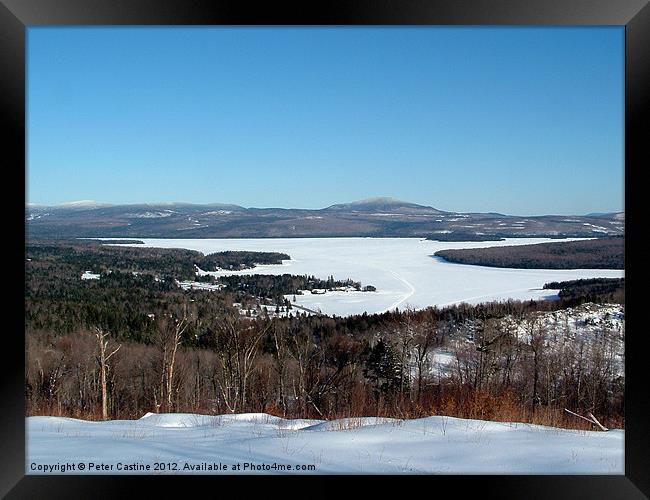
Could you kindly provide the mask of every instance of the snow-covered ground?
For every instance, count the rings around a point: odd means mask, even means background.
[[[349,278],[377,288],[377,292],[331,292],[321,295],[308,294],[296,296],[298,305],[327,314],[348,315],[366,312],[370,314],[405,307],[422,308],[434,305],[441,306],[461,302],[476,303],[494,300],[555,298],[557,290],[543,290],[542,286],[547,282],[599,277],[623,277],[623,270],[566,270],[504,269],[456,264],[431,256],[438,250],[454,248],[473,248],[508,245],[518,245],[556,241],[545,238],[517,238],[494,242],[441,242],[411,238],[293,238],[289,239],[142,239],[145,245],[126,245],[141,247],[182,248],[200,251],[205,254],[229,250],[280,252],[288,253],[292,259],[280,265],[263,265],[241,271],[218,271],[214,275],[247,274],[309,274],[325,280],[331,275],[340,280]]]
[[[148,414],[139,420],[96,422],[56,417],[27,417],[26,474],[141,474],[350,473],[528,474],[624,474],[624,430],[603,432],[570,430],[519,423],[504,423],[436,416],[413,420],[400,420],[369,417],[330,421],[310,420],[287,420],[264,414],[209,416],[190,414]],[[163,464],[164,470],[155,470],[156,464]]]
[[[180,281],[182,282],[177,282],[180,287],[185,290],[193,289],[198,290],[216,291],[224,288],[224,285],[219,283],[215,284],[206,283],[189,281]]]
[[[625,377],[625,319],[624,304],[602,304],[586,303],[576,307],[563,309],[556,311],[540,311],[531,313],[525,321],[508,316],[500,320],[499,330],[509,332],[523,343],[531,343],[531,332],[541,336],[545,352],[561,357],[563,353],[580,352],[588,364],[601,360],[608,363],[614,375]],[[475,332],[473,322],[467,322],[465,330],[455,333],[446,341],[445,345],[433,348],[427,355],[422,367],[424,375],[434,380],[440,380],[457,374],[460,367],[468,362],[462,354],[469,343],[472,351],[476,348],[473,339]],[[408,364],[410,375],[415,380],[418,375],[416,351],[414,348],[410,354]],[[462,361],[457,358],[460,353]]]
[[[544,347],[559,353],[567,346],[573,349],[580,350],[584,349],[584,355],[593,355],[592,351],[600,351],[605,359],[609,359],[615,372],[620,376],[624,376],[625,356],[625,317],[624,306],[620,304],[600,304],[588,303],[572,308],[549,312],[539,312],[534,315],[535,319],[544,330]],[[518,323],[511,318],[505,318],[504,322],[509,325],[519,339],[525,342],[530,342],[530,328],[525,322]]]
[[[604,332],[622,339],[624,338],[625,321],[625,307],[621,304],[602,304],[587,303],[577,306],[550,312],[536,312],[530,320],[539,324],[546,332],[546,336],[554,343],[561,341],[576,342],[592,342],[600,340]],[[503,321],[507,325],[513,328],[515,333],[521,341],[529,341],[531,329],[527,327],[528,322],[518,322],[507,316]]]
[[[452,373],[456,366],[456,355],[451,350],[444,348],[438,348],[433,351],[431,359],[429,374],[439,379],[443,378]]]

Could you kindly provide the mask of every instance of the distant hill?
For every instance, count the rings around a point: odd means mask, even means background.
[[[371,213],[379,213],[384,212],[393,214],[398,213],[414,213],[418,212],[423,213],[439,214],[443,212],[432,207],[420,205],[403,201],[388,197],[377,197],[344,204],[337,204],[326,208],[325,211],[342,212],[349,212],[356,213],[360,212]]]
[[[253,238],[276,237],[415,237],[446,240],[454,239],[485,240],[512,237],[596,237],[624,234],[624,213],[582,216],[515,216],[492,213],[464,213],[448,212],[432,207],[384,197],[333,205],[320,209],[248,208],[237,205],[214,203],[210,204],[170,203],[115,205],[84,201],[54,206],[26,205],[27,232],[30,238],[91,237],[157,238]]]
[[[587,217],[612,217],[622,219],[624,219],[624,212],[594,212],[586,214]]]

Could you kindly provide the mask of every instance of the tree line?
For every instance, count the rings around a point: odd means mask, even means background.
[[[218,269],[237,269],[252,268],[257,264],[281,264],[283,260],[290,260],[290,255],[276,252],[225,251],[205,255],[199,252],[184,249],[142,248],[108,246],[95,240],[77,241],[64,240],[60,241],[43,240],[28,243],[26,247],[26,257],[30,268],[38,266],[47,268],[53,266],[67,266],[72,272],[79,273],[86,271],[97,273],[112,271],[154,273],[161,277],[179,279],[193,279],[196,273],[196,266],[205,271],[214,271]]]
[[[336,288],[351,287],[357,290],[361,290],[361,283],[349,279],[343,280],[336,280],[330,276],[327,280],[319,279],[313,276],[284,274],[280,275],[272,275],[252,274],[254,275],[222,276],[216,280],[226,285],[231,292],[236,291],[245,292],[256,297],[262,297],[274,299],[278,303],[284,303],[284,295],[298,295],[304,290],[312,290],[319,289],[332,290]]]
[[[119,340],[107,330],[82,328],[61,336],[50,330],[26,330],[27,353],[26,390],[28,414],[61,415],[101,419],[104,406],[108,418],[138,418],[147,411],[212,413],[265,412],[292,418],[334,418],[346,416],[376,415],[409,418],[434,414],[568,426],[582,425],[564,414],[563,408],[594,413],[607,427],[624,426],[624,378],[617,367],[616,344],[623,332],[604,325],[595,342],[569,341],[557,346],[557,332],[549,329],[536,312],[524,307],[507,321],[487,315],[488,306],[467,316],[467,309],[393,312],[378,318],[368,314],[350,318],[312,317],[249,319],[234,311],[207,310],[185,300],[157,315],[148,341]],[[443,374],[436,364],[441,351],[449,361]],[[105,363],[101,358],[101,349],[114,355]],[[567,320],[567,336],[576,327]],[[106,345],[98,343],[97,331]]]
[[[453,249],[437,251],[434,255],[443,258],[448,262],[495,267],[537,269],[624,269],[624,237],[609,237],[590,240],[567,242],[557,242],[528,245],[507,246],[469,249]]]
[[[595,278],[593,279],[585,279],[557,282],[546,283],[543,287],[545,289],[559,289],[559,297],[566,300],[577,299],[592,302],[597,302],[624,303],[625,285],[625,278]]]

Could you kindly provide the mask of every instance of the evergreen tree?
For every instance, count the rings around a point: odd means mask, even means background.
[[[370,350],[365,362],[364,371],[364,376],[369,380],[373,386],[373,390],[378,404],[381,396],[386,396],[392,394],[398,389],[401,378],[402,370],[398,355],[389,344],[380,339]]]

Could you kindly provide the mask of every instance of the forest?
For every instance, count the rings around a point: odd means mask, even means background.
[[[454,263],[496,267],[534,269],[624,269],[624,237],[608,237],[588,240],[565,242],[556,242],[526,245],[508,246],[468,249],[451,249],[438,251],[434,255]]]
[[[47,267],[51,265],[65,265],[71,273],[89,271],[96,273],[112,271],[156,273],[163,278],[190,279],[195,278],[196,266],[205,271],[215,271],[219,269],[243,269],[254,268],[256,264],[281,264],[283,260],[289,260],[290,256],[284,253],[268,252],[227,251],[204,255],[200,252],[183,249],[138,248],[109,246],[94,240],[42,240],[30,242],[26,248],[27,261],[33,270],[36,266]],[[123,240],[132,244],[135,240]]]
[[[558,294],[561,299],[576,299],[593,302],[601,301],[605,301],[613,303],[624,303],[625,285],[625,278],[597,278],[593,279],[584,279],[559,282],[554,282],[546,283],[543,288],[548,289],[560,289]]]
[[[590,342],[579,336],[577,321],[569,320],[568,308],[584,307],[587,302],[624,301],[624,294],[612,294],[611,289],[559,283],[575,292],[553,301],[510,301],[390,312],[382,314],[334,317],[296,313],[293,317],[245,316],[235,305],[245,299],[252,304],[255,296],[232,285],[215,292],[180,289],[169,275],[183,276],[182,257],[198,258],[193,252],[171,250],[115,249],[50,244],[27,246],[25,315],[26,369],[26,410],[28,415],[57,415],[88,419],[140,418],[146,412],[187,412],[213,414],[248,412],[264,412],[291,418],[330,418],[370,415],[410,418],[439,414],[460,417],[529,422],[584,429],[583,422],[563,412],[564,407],[580,413],[593,412],[605,426],[624,427],[624,379],[616,356],[624,333],[608,319],[596,330],[597,342]],[[100,280],[81,280],[79,274],[88,269],[99,270]],[[554,313],[566,318],[553,326],[547,318]],[[443,372],[438,363],[442,356],[450,361]],[[120,269],[110,267],[115,262],[125,266]]]
[[[196,269],[183,260],[188,258],[197,263],[202,255],[184,250],[117,247],[102,247],[96,244],[73,246],[66,243],[28,245],[25,273],[26,327],[47,328],[68,333],[79,327],[102,326],[119,338],[130,340],[146,340],[151,336],[153,327],[149,317],[161,307],[188,299],[200,305],[206,303],[226,305],[241,304],[246,308],[254,308],[272,301],[276,305],[291,307],[284,295],[299,294],[303,290],[349,288],[362,291],[361,283],[350,280],[335,280],[331,275],[326,281],[313,276],[281,275],[244,275],[215,277],[211,275],[196,275]],[[254,262],[275,263],[276,256],[287,260],[289,255],[263,252],[224,252],[204,256],[222,266],[242,267]],[[209,296],[200,291],[184,291],[178,285],[177,278],[189,278],[195,281],[226,284],[225,292]],[[80,280],[83,270],[96,270],[100,277],[96,280]],[[363,291],[374,291],[374,286],[365,285]]]
[[[451,231],[447,233],[437,233],[426,238],[428,240],[451,242],[476,241],[503,241],[506,239],[500,235],[490,234],[479,234],[468,232]]]

